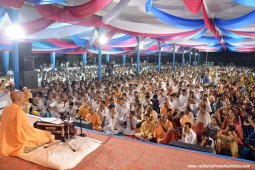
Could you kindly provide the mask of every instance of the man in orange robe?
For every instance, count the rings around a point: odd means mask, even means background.
[[[81,115],[83,119],[87,119],[86,118],[89,113],[89,109],[88,105],[84,102],[83,102],[81,107],[79,109],[78,114],[80,117]]]
[[[169,128],[172,129],[173,129],[173,125],[172,124],[167,118],[167,114],[165,114],[160,118],[159,119],[156,125],[154,132],[154,138],[156,138],[157,143],[160,139],[164,138],[165,134]]]
[[[92,107],[88,110],[91,112],[87,115],[86,120],[92,123],[93,129],[98,131],[102,131],[102,123],[100,119],[100,117],[98,113],[94,112],[93,108]]]
[[[31,104],[30,102],[29,104],[29,98],[32,98],[32,94],[27,87],[23,87],[24,97],[25,102],[25,106],[23,110],[24,110],[25,113],[29,114],[29,110],[32,105]]]
[[[22,110],[22,106],[25,102],[24,98],[24,94],[20,91],[12,91],[10,96],[13,103],[9,106],[6,106],[3,110],[0,127],[0,155],[9,156],[16,156],[23,152],[24,148],[31,147],[36,147],[48,143],[53,142],[54,138],[52,134],[48,132],[33,128],[27,118],[25,114]]]

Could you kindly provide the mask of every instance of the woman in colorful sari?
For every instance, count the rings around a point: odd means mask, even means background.
[[[238,150],[237,139],[237,135],[235,131],[236,130],[234,125],[229,125],[225,130],[221,129],[217,136],[217,139],[218,137],[216,144],[216,152],[217,154],[230,155],[233,157],[238,157]]]
[[[243,145],[243,132],[241,120],[239,116],[237,115],[236,114],[233,120],[233,125],[235,126],[237,137],[237,143],[240,149]]]

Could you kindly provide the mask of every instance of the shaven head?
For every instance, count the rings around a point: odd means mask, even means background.
[[[26,93],[27,93],[28,89],[27,87],[23,87],[23,92]]]
[[[14,90],[16,91],[12,91],[10,94],[10,97],[13,103],[17,104],[18,105],[23,105],[24,103],[24,93],[18,90]]]

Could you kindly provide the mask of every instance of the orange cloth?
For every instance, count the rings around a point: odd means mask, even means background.
[[[91,113],[89,113],[86,118],[86,120],[92,123],[93,129],[98,131],[102,131],[102,129],[100,117],[97,113],[94,113],[92,116]]]
[[[28,114],[29,114],[29,111],[32,105],[33,104],[29,103],[29,98],[32,98],[32,93],[29,91],[26,92],[28,93],[24,93],[25,107],[24,105],[23,111]]]
[[[162,106],[160,110],[161,115],[167,114],[167,108],[164,106]]]
[[[158,124],[157,125],[154,131],[154,137],[155,137],[157,141],[162,138],[163,138],[166,132],[163,130],[162,125]],[[172,123],[168,120],[166,120],[165,125],[167,128],[168,129],[169,128],[173,128],[173,127]]]
[[[194,122],[186,115],[184,115],[181,120],[180,122],[183,127],[186,122],[190,122],[192,126],[193,129],[194,125]]]
[[[13,104],[4,108],[2,114],[0,132],[0,154],[6,156],[16,156],[23,152],[24,147],[36,147],[43,144],[48,143],[52,141],[52,137],[50,133],[48,132],[33,128],[27,118],[21,107],[13,103]]]
[[[26,103],[30,102],[29,101],[29,98],[32,98],[32,93],[29,91],[26,92],[28,93],[24,93],[24,98]]]
[[[0,90],[4,93],[6,92],[6,90],[5,86],[1,85],[3,86],[0,86]]]
[[[160,109],[161,116],[162,115],[167,114],[167,110],[169,109],[173,109],[170,107],[162,106]]]
[[[122,95],[122,93],[120,92],[116,92],[115,95],[116,98],[120,98]]]
[[[108,107],[108,106],[110,103],[111,102],[107,99],[105,99],[105,106]]]
[[[81,115],[85,120],[86,118],[89,113],[89,108],[84,106],[81,106],[78,112],[78,115]]]

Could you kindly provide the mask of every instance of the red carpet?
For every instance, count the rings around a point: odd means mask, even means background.
[[[255,169],[255,164],[244,162],[238,160],[234,160],[203,154],[197,153],[166,147],[161,145],[157,145],[149,144],[133,140],[120,138],[96,133],[92,132],[88,132],[90,137],[99,140],[103,142],[101,146],[95,151],[86,157],[73,169],[76,170],[92,170],[99,169],[97,170],[113,169],[130,170],[173,169],[193,169],[188,167],[188,165],[222,165],[226,164],[230,165],[249,165],[252,167],[249,169]],[[0,170],[39,170],[49,169],[42,166],[31,163],[15,157],[0,157]]]

